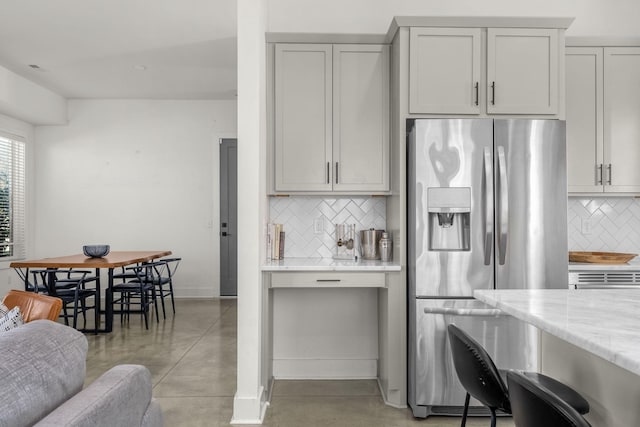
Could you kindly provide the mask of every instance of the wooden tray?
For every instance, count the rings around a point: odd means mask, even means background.
[[[622,264],[627,262],[636,257],[637,254],[606,252],[579,252],[569,251],[569,261],[572,262],[593,263],[604,264]]]

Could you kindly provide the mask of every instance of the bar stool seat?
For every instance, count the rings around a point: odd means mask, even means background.
[[[518,427],[537,427],[542,426],[565,427],[587,427],[591,426],[576,409],[555,392],[544,386],[539,382],[530,378],[516,371],[510,371],[507,375],[507,382],[509,389],[514,423]]]
[[[555,379],[540,373],[534,372],[519,372],[530,380],[544,387],[552,392],[572,407],[579,413],[583,415],[588,413],[590,409],[588,401],[573,389],[565,384]]]
[[[448,334],[453,357],[454,367],[460,382],[467,392],[466,394],[461,426],[465,427],[470,398],[472,396],[489,408],[491,415],[491,426],[496,427],[496,410],[509,414],[512,412],[507,383],[489,355],[481,345],[466,333],[451,323],[448,327]],[[552,378],[538,373],[528,372],[523,374],[532,381],[538,381],[555,394],[562,394],[566,401],[576,405],[575,410],[583,414],[589,412],[589,404],[580,394],[568,386]]]

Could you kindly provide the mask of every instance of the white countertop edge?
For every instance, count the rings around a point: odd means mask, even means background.
[[[402,271],[401,266],[397,263],[366,260],[360,260],[356,261],[348,260],[337,260],[329,258],[287,258],[289,259],[267,261],[261,266],[261,270],[265,272],[302,271],[372,271],[387,272]]]
[[[508,302],[503,302],[498,292],[508,292],[510,291],[482,290],[477,290],[473,293],[475,298],[499,309],[505,313],[531,324],[543,331],[555,336],[604,359],[637,375],[640,375],[640,353],[637,348],[627,352],[617,351],[606,345],[606,340],[595,340],[576,333],[572,330],[554,323],[534,314],[527,310],[515,306]],[[611,292],[613,291],[591,290],[578,290],[547,289],[545,290],[530,290],[530,292],[543,291],[550,294],[554,292],[558,292],[558,300],[568,292]],[[602,332],[611,334],[615,331],[604,331]]]
[[[638,258],[634,258],[633,260],[627,263],[621,264],[607,264],[585,263],[578,263],[570,262],[568,266],[568,271],[609,271],[613,270],[634,271],[640,271],[640,261],[638,261]]]

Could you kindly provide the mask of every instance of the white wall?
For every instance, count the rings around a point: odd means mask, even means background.
[[[576,17],[575,21],[566,33],[571,36],[615,36],[640,35],[640,30],[637,23],[640,14],[640,3],[636,0],[614,0],[610,1],[594,0],[541,0],[537,1],[511,0],[460,0],[452,1],[430,0],[351,0],[347,1],[335,0],[316,1],[312,0],[269,0],[268,19],[268,32],[370,33],[385,34],[393,16],[545,16]]]
[[[106,243],[114,250],[169,250],[184,259],[176,278],[176,296],[211,297],[219,295],[219,204],[218,171],[219,137],[236,137],[236,101],[134,100],[69,100],[68,126],[37,126],[35,133],[35,257],[44,257],[80,253],[83,244]]]
[[[29,174],[33,170],[34,146],[33,142],[34,138],[34,127],[28,123],[0,114],[0,130],[4,132],[20,136],[26,139],[27,178],[26,182],[27,188],[27,203],[26,205],[27,225],[33,224],[33,193],[34,181]],[[0,298],[6,294],[9,289],[23,289],[23,285],[14,271],[8,267],[11,262],[0,262]],[[28,225],[25,229],[27,245],[27,258],[32,254],[33,240],[34,233],[32,228]]]
[[[0,113],[22,120],[32,124],[64,124],[66,121],[66,102],[65,98],[50,90],[36,84],[24,78],[5,68],[0,66]]]

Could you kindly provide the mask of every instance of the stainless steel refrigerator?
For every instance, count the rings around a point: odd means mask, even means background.
[[[568,275],[567,258],[567,201],[565,123],[557,120],[439,119],[408,120],[408,219],[409,347],[409,402],[415,417],[426,417],[432,414],[460,414],[465,395],[454,369],[445,327],[453,322],[473,336],[488,350],[499,368],[536,370],[538,366],[538,336],[535,329],[473,299],[473,290],[480,289],[566,288]],[[470,414],[482,412],[480,403],[472,399]]]

